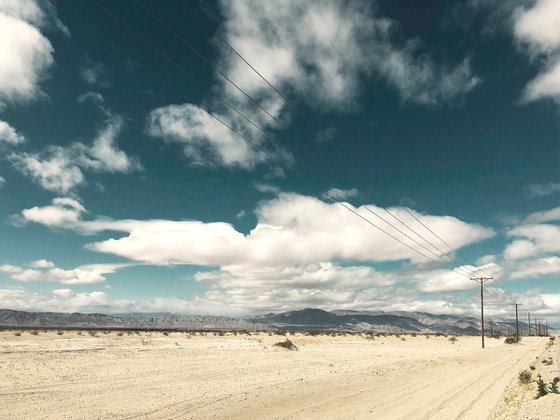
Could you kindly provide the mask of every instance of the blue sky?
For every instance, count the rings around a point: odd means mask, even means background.
[[[150,0],[57,2],[0,0],[0,308],[58,311],[211,313],[237,316],[310,307],[365,310],[418,310],[436,313],[476,315],[479,308],[476,285],[470,276],[494,276],[488,287],[488,316],[510,316],[513,302],[553,323],[560,320],[560,9],[553,0],[488,2],[409,1],[297,2],[228,1],[204,3]]]

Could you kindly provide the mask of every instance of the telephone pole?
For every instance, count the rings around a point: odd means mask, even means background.
[[[530,314],[531,313],[527,312],[528,322],[528,336],[532,335],[531,334],[531,325]]]
[[[519,343],[520,338],[519,333],[519,328],[518,311],[518,306],[523,304],[515,303],[514,302],[515,307],[516,319],[516,339]]]
[[[488,281],[493,279],[493,277],[479,277],[477,278],[471,278],[471,280],[475,281],[480,284],[480,288],[481,310],[481,338],[482,346],[483,350],[485,348],[484,341],[484,296],[483,292],[484,288],[484,284]]]

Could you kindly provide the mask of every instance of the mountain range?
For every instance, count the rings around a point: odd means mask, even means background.
[[[271,313],[243,319],[219,316],[185,315],[177,315],[164,313],[150,314],[141,313],[135,314],[98,314],[39,312],[29,312],[0,309],[0,328],[52,328],[174,330],[273,330],[379,332],[467,334],[480,334],[479,319],[472,317],[465,317],[449,315],[438,315],[422,312],[395,312],[339,310],[327,311],[320,309],[307,308],[302,310],[292,311],[275,314]],[[486,333],[504,335],[515,331],[515,320],[495,319],[486,321]],[[527,334],[527,323],[519,322],[520,334]]]

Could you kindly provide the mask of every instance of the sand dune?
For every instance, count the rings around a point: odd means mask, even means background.
[[[480,349],[480,338],[459,336],[454,344],[446,337],[425,336],[377,337],[372,340],[363,335],[329,336],[288,335],[299,348],[295,352],[272,345],[286,338],[269,334],[206,336],[177,333],[144,333],[118,336],[116,332],[91,336],[87,333],[66,332],[61,336],[52,331],[33,336],[27,331],[16,337],[13,331],[0,332],[0,419],[68,418],[75,419],[137,418],[312,418],[445,419],[524,418],[524,409],[531,401],[532,389],[519,390],[516,375],[540,357],[554,351],[554,364],[546,369],[558,369],[558,344],[547,349],[545,338],[526,338],[518,345],[505,345],[502,340],[488,338],[486,350]],[[551,395],[537,400],[531,414],[544,419],[559,396]]]

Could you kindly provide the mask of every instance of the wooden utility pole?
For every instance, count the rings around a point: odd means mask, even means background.
[[[484,341],[484,297],[483,291],[484,289],[484,284],[488,281],[493,279],[493,277],[479,277],[477,278],[471,278],[471,280],[478,282],[480,285],[480,290],[481,312],[481,338],[482,346],[483,350],[485,348]]]
[[[532,335],[531,334],[531,325],[530,314],[531,313],[527,312],[528,322],[528,336]]]
[[[516,321],[516,338],[518,342],[520,338],[519,333],[519,328],[518,311],[518,305],[522,305],[523,304],[515,303],[514,302],[515,307]]]

